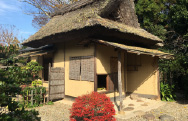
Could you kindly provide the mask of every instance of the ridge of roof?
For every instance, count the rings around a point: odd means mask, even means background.
[[[57,15],[64,15],[64,14],[69,12],[74,11],[90,4],[91,4],[96,1],[100,1],[98,0],[80,0],[82,1],[78,1],[71,4],[65,6],[60,9],[59,9],[53,13],[52,12],[51,17],[53,17]]]

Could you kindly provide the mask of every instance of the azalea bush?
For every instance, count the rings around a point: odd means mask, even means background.
[[[91,94],[87,94],[76,98],[75,101],[75,103],[73,103],[72,108],[70,110],[71,115],[70,118],[71,121],[90,121],[94,120],[107,121],[113,121],[117,120],[112,116],[115,115],[115,111],[114,106],[109,97],[108,97],[104,94],[100,94],[96,92],[92,92]]]

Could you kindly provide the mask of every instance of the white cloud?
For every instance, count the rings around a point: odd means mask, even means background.
[[[6,1],[5,3],[5,0],[4,1],[0,1],[0,15],[6,14],[8,12],[15,12],[20,11],[20,9],[18,3],[18,2],[10,0],[11,1]]]

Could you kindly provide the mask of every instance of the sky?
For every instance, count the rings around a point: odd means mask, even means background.
[[[24,40],[30,38],[28,37],[32,35],[38,30],[32,26],[32,21],[33,17],[32,15],[28,15],[24,14],[25,10],[24,8],[26,7],[30,9],[35,9],[31,7],[33,6],[29,6],[22,2],[20,2],[17,0],[0,0],[0,24],[7,25],[14,25],[17,30],[18,28],[18,36],[19,40],[23,41]]]

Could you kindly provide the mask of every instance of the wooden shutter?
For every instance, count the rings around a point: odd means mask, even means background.
[[[80,57],[70,57],[69,70],[69,79],[72,80],[80,80]]]
[[[83,56],[81,59],[81,80],[86,81],[94,81],[94,57],[92,56]]]

